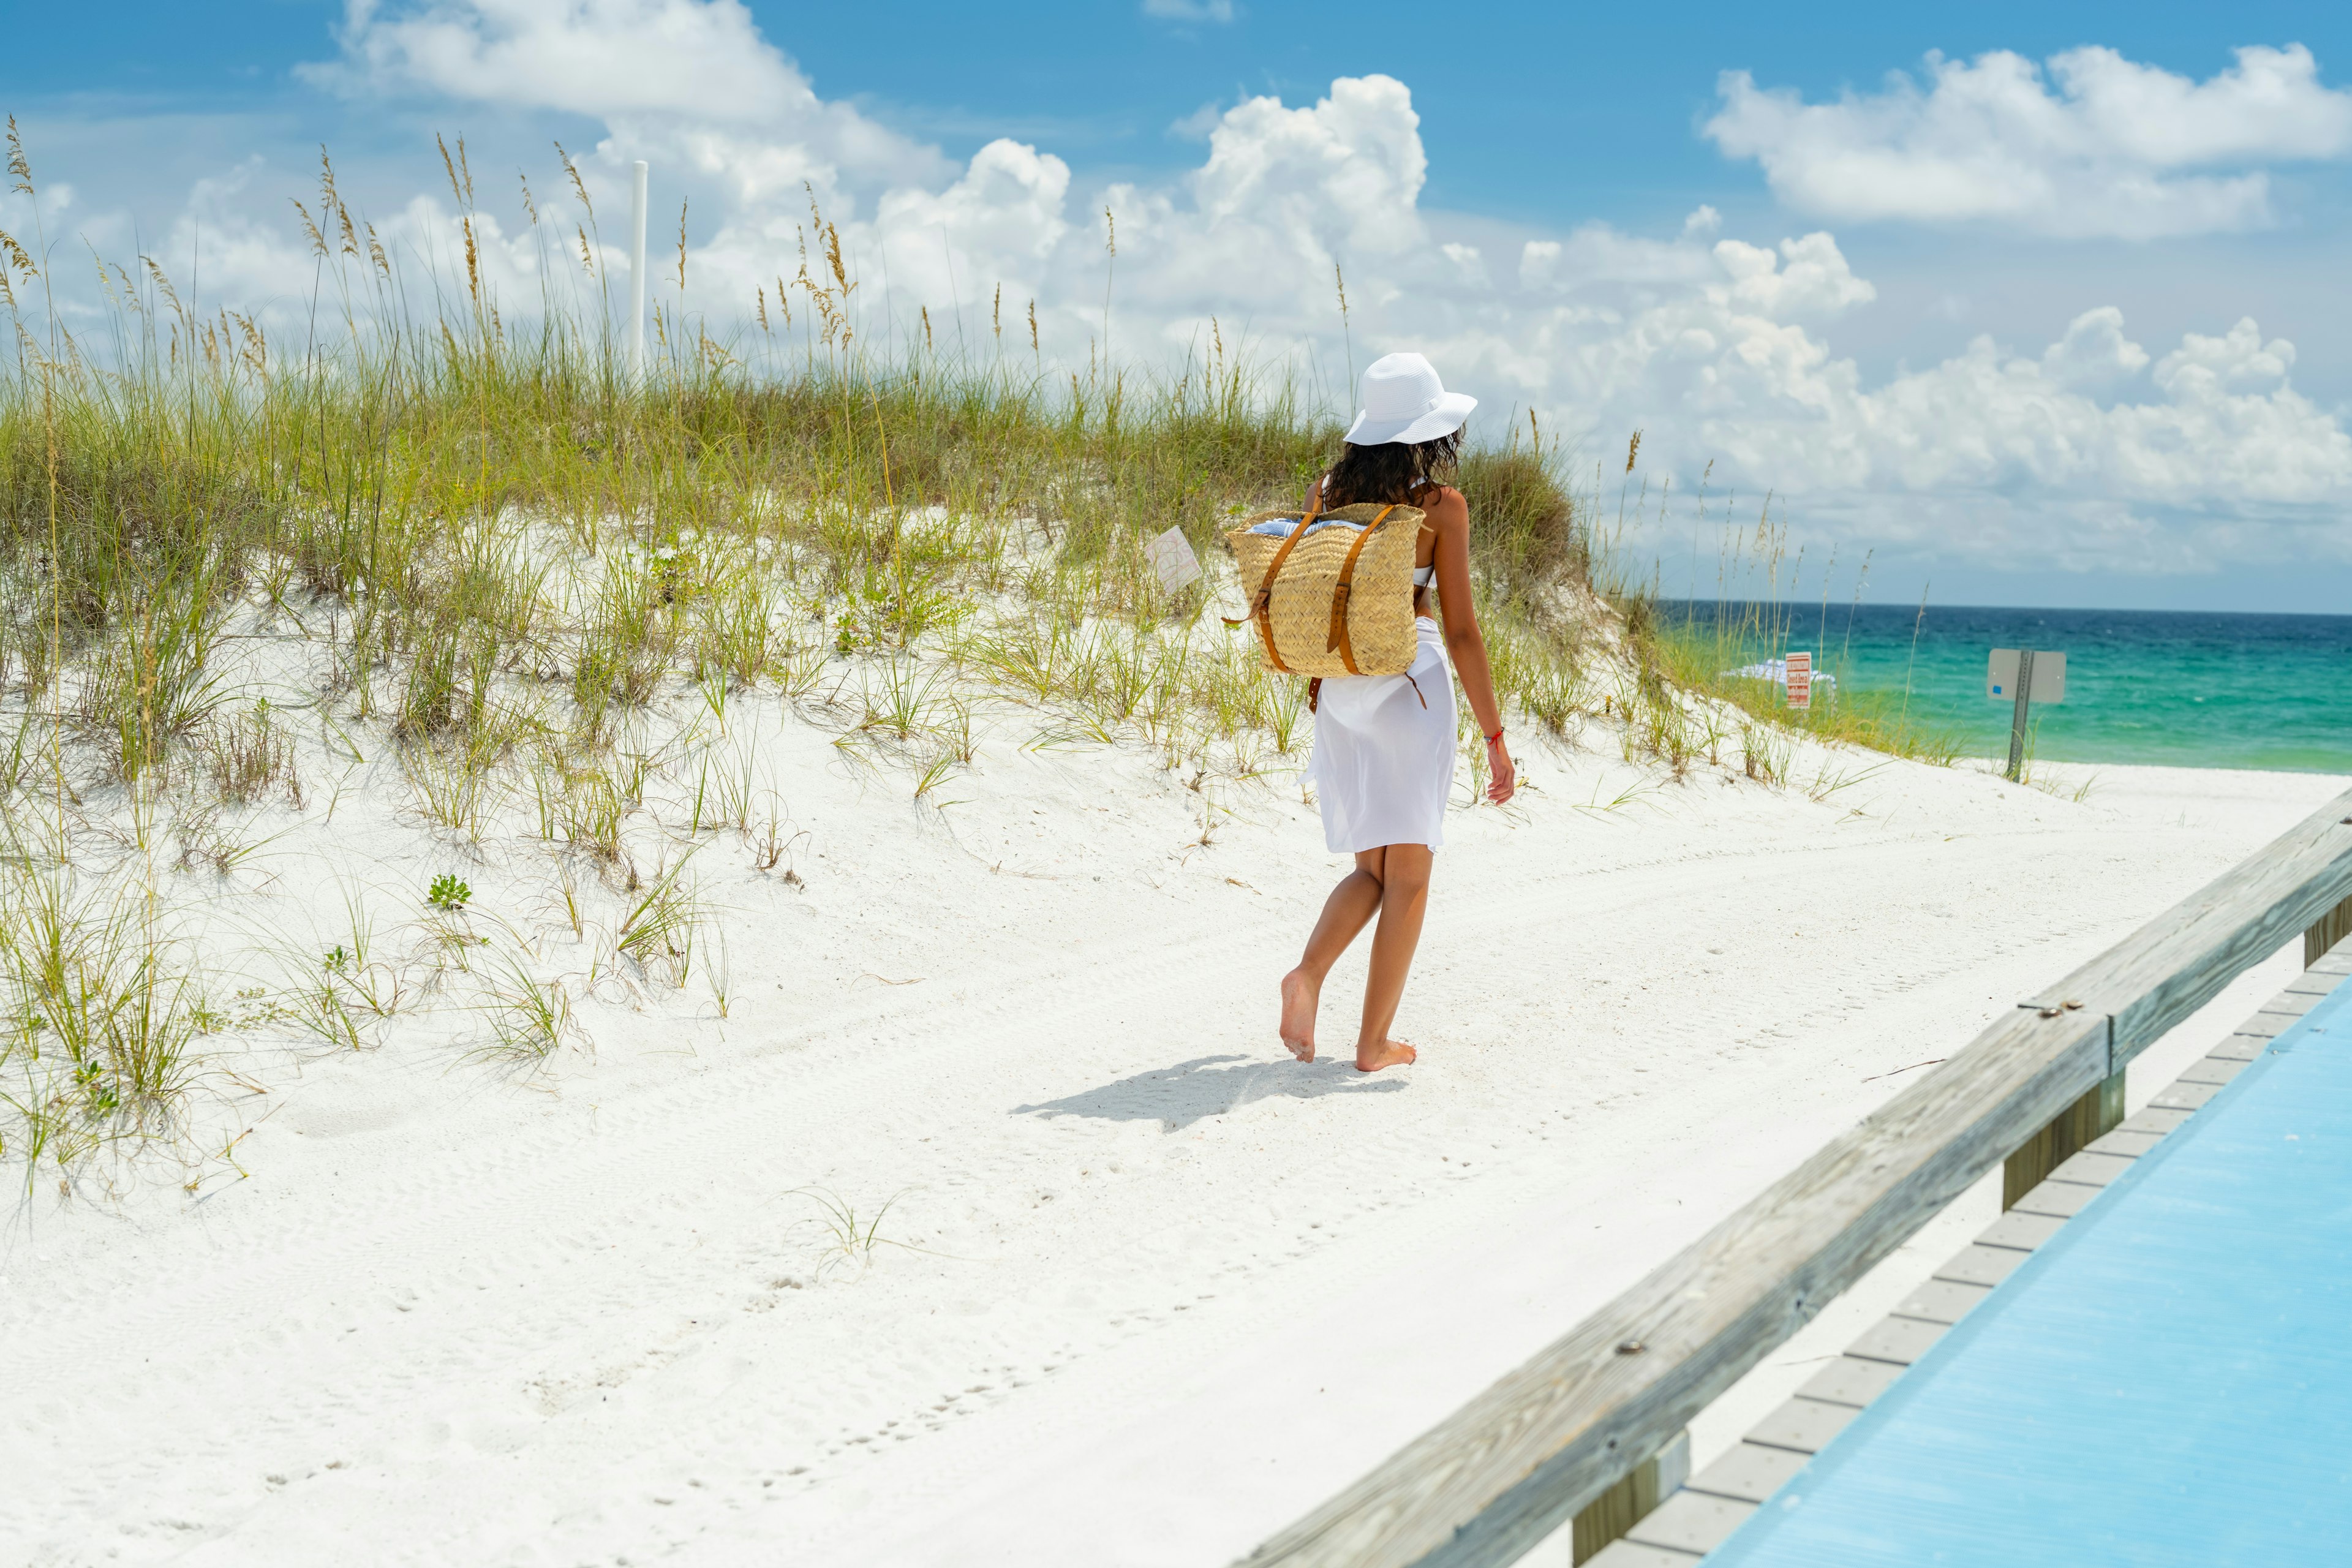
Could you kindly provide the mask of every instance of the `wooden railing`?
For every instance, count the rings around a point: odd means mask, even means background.
[[[2352,916],[2352,791],[2040,995],[2024,999],[1928,1077],[1897,1095],[1704,1237],[1360,1479],[1259,1547],[1244,1562],[1294,1568],[1497,1568],[1511,1563],[1675,1438],[1692,1417],[1987,1172],[2121,1072],[2127,1061],[2296,935]]]

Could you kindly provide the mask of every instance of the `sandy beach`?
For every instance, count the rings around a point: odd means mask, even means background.
[[[2063,770],[2055,794],[1949,769],[1801,749],[1780,789],[1702,765],[1682,783],[1622,762],[1604,726],[1578,746],[1527,744],[1521,806],[1455,810],[1402,1026],[1421,1065],[1365,1079],[1348,1065],[1360,953],[1326,993],[1323,1060],[1297,1065],[1275,1039],[1274,987],[1339,867],[1288,774],[1194,789],[1139,748],[994,745],[936,810],[782,706],[745,700],[729,722],[803,836],[766,871],[749,845],[711,841],[696,860],[714,918],[685,988],[583,991],[567,1043],[532,1072],[483,1058],[467,1019],[425,1011],[341,1052],[263,1029],[218,1036],[174,1156],[154,1146],[34,1182],[0,1248],[0,1326],[16,1355],[0,1427],[0,1536],[25,1564],[593,1563],[1218,1564],[1244,1552],[1581,1317],[2036,985],[2114,941],[2343,788],[2336,777],[2134,768]],[[464,860],[403,815],[383,758],[357,764],[331,823],[307,813],[207,896],[212,917],[328,945],[352,900],[378,906],[387,944],[433,874],[463,869],[481,931],[527,940],[559,969],[571,931],[546,902],[536,851],[491,835]]]
[[[1824,1160],[1805,1202],[1574,1344],[1576,1444],[1537,1458],[1475,1434],[1410,1539],[1501,1553],[1613,1475],[1585,1531],[1636,1508],[1685,1419],[1695,1477],[1898,1307],[1955,1318],[1969,1291],[1906,1300],[1999,1212],[2000,1163],[1895,1248],[1885,1226],[2003,1151],[2073,1148],[2135,1031],[2272,920],[2352,920],[2331,844],[2352,811],[2352,367],[2336,327],[2352,85],[2331,30],[2219,9],[2002,17],[1687,15],[1520,5],[1451,16],[1349,11],[1213,1],[819,11],[737,0],[347,0],[340,6],[19,7],[0,75],[0,1479],[1,1568],[1231,1568],[1553,1343],[1986,1030],[2018,1026],[1918,1101],[1930,1154]],[[1353,1069],[1370,933],[1328,978],[1311,1062],[1285,1048],[1280,990],[1350,857],[1327,852],[1321,809],[1404,890],[1444,826],[1402,1007]],[[2261,916],[2209,907],[2076,1009],[2025,1005],[2336,799]],[[1788,1475],[1839,1414],[1816,1405],[1616,1553],[1669,1555],[1677,1517],[1797,1507]],[[2302,972],[2300,935],[2131,1060],[2127,1115]],[[1815,1388],[1843,1400],[1933,1338],[1918,1317]],[[1977,1254],[1987,1279],[2090,1196],[2076,1184]],[[1557,1435],[1541,1390],[1511,1386],[1492,1428]],[[1687,1406],[1780,1325],[1803,1321],[1702,1410]],[[1574,1568],[1571,1523],[1518,1568]]]

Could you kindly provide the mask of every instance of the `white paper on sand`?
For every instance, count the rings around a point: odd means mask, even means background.
[[[1174,594],[1199,580],[1202,574],[1197,558],[1180,529],[1172,526],[1147,544],[1146,552],[1165,591]]]

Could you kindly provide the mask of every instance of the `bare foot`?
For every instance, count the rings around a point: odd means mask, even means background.
[[[1410,1065],[1417,1061],[1417,1050],[1409,1044],[1393,1040],[1384,1040],[1381,1045],[1369,1050],[1360,1046],[1355,1065],[1358,1071],[1369,1073],[1397,1065]]]
[[[1295,969],[1283,978],[1280,987],[1282,1000],[1280,1035],[1284,1044],[1300,1062],[1313,1062],[1315,1056],[1314,1033],[1320,987],[1301,969]]]

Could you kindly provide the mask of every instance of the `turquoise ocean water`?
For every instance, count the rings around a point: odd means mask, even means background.
[[[1788,631],[1780,645],[1761,652],[1808,651],[1848,689],[1909,696],[1911,716],[1958,735],[1965,754],[2006,756],[2011,709],[1984,695],[1987,657],[1994,647],[2062,650],[2068,656],[2065,700],[2034,707],[2033,755],[2054,761],[2352,773],[2352,616],[1940,606],[1832,605],[1779,609]],[[1711,602],[1670,602],[1659,606],[1668,617],[1707,620],[1728,608]]]

